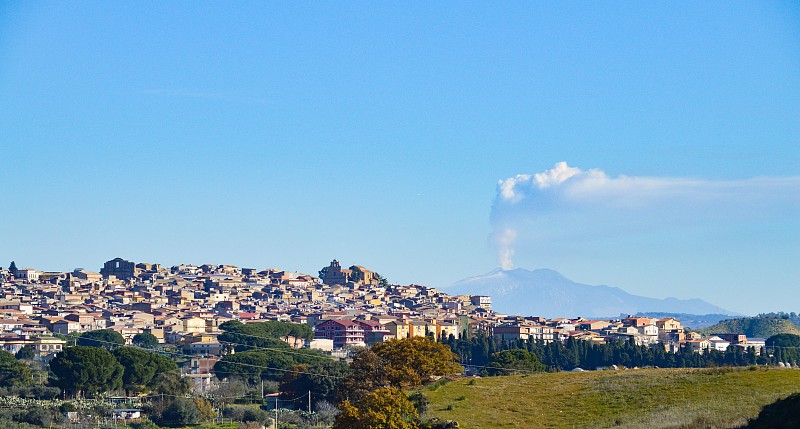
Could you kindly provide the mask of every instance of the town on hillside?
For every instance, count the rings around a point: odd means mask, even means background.
[[[343,357],[355,346],[369,346],[395,338],[427,336],[437,339],[457,339],[483,331],[508,342],[518,341],[565,342],[571,339],[601,343],[624,340],[677,352],[684,348],[699,353],[712,349],[724,351],[729,347],[762,349],[765,340],[734,333],[723,333],[707,337],[685,330],[678,319],[668,318],[627,317],[609,320],[587,320],[580,317],[546,318],[503,314],[492,310],[490,296],[452,296],[433,288],[415,284],[405,285],[390,284],[380,275],[362,266],[353,265],[345,269],[336,259],[315,275],[272,269],[259,270],[228,265],[178,265],[167,268],[155,263],[135,262],[118,258],[107,261],[98,272],[78,268],[71,272],[52,272],[12,266],[0,270],[3,297],[0,302],[0,349],[13,353],[30,344],[41,357],[52,356],[67,345],[64,335],[104,329],[116,330],[129,344],[137,334],[150,333],[161,343],[177,345],[190,355],[212,362],[231,350],[217,339],[220,324],[234,320],[244,323],[269,320],[306,324],[313,327],[313,339],[285,338],[294,347],[313,348]],[[198,379],[198,388],[205,389],[211,384],[211,365],[193,365],[184,370]]]

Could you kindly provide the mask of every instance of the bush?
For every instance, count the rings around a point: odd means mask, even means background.
[[[238,421],[243,421],[244,413],[247,407],[237,406],[226,406],[222,411],[222,417]]]
[[[22,416],[21,421],[35,425],[41,427],[45,427],[50,426],[53,421],[53,416],[52,412],[36,405],[35,407],[30,408],[24,416]]]
[[[74,403],[70,402],[63,402],[59,407],[59,411],[62,413],[73,412],[77,411],[77,408]]]
[[[130,424],[131,429],[161,429],[158,425],[146,418],[144,418],[139,422],[135,422]]]
[[[244,412],[242,417],[242,421],[247,422],[253,421],[261,423],[265,425],[270,423],[272,420],[268,412],[263,410],[250,407],[247,407]]]
[[[164,411],[162,419],[164,425],[173,426],[182,426],[198,424],[200,419],[200,413],[193,400],[185,398],[176,398]]]

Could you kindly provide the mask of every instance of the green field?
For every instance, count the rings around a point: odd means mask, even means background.
[[[756,417],[763,406],[800,391],[800,370],[752,368],[679,369],[644,369],[574,373],[547,373],[459,380],[424,391],[430,402],[427,417],[458,421],[461,428],[669,428],[736,428],[746,425],[749,419]]]

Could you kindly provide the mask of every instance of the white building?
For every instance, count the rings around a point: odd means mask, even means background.
[[[30,282],[35,282],[39,280],[40,273],[33,269],[29,268],[22,269],[18,269],[15,278],[23,280]]]

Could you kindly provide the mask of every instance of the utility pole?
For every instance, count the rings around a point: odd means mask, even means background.
[[[308,409],[309,415],[311,412],[311,392],[309,389],[308,396]]]

